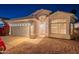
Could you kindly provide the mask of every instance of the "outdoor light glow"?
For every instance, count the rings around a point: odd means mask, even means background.
[[[40,28],[45,29],[45,26],[47,25],[43,24],[40,24]]]

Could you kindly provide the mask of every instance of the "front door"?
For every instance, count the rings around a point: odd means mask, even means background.
[[[46,23],[41,23],[39,26],[39,37],[45,37],[46,35]]]

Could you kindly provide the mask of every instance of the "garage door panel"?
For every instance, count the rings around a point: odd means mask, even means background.
[[[11,31],[11,35],[22,36],[27,36],[28,34],[28,28],[24,26],[25,27],[20,26],[22,27],[12,27]]]

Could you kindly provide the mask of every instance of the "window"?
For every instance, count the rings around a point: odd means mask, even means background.
[[[66,34],[66,24],[64,23],[51,23],[51,33],[64,34]]]
[[[3,28],[4,26],[4,24],[1,20],[0,22],[0,28]]]
[[[74,30],[74,26],[72,22],[71,24],[71,34],[73,34]]]

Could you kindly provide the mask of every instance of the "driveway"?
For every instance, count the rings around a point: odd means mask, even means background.
[[[37,54],[38,53],[39,54],[44,53],[42,54],[47,54],[45,53],[50,54],[55,54],[53,53],[58,54],[60,54],[67,53],[65,54],[69,53],[70,54],[75,53],[73,54],[78,53],[79,53],[79,41],[72,40],[62,39],[48,38],[42,38],[30,39],[26,37],[22,37],[8,36],[10,37],[5,37],[9,39],[10,40],[6,41],[7,47],[8,47],[6,51],[4,53],[15,54],[19,53],[17,54],[25,54],[29,53],[34,54],[32,53]]]

